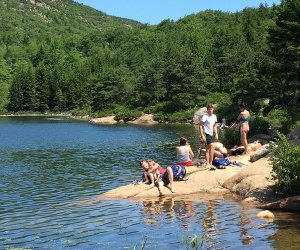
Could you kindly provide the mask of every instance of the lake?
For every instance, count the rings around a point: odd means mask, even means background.
[[[181,136],[187,136],[195,153],[197,149],[198,128],[191,125],[167,125],[145,126],[123,125],[92,125],[87,122],[75,121],[57,117],[0,117],[0,191],[0,249],[151,249],[155,248],[166,249],[192,249],[192,240],[199,249],[300,249],[300,214],[284,213],[275,213],[275,221],[270,221],[254,217],[261,210],[245,207],[231,197],[215,200],[196,198],[163,198],[155,200],[134,201],[130,200],[102,200],[95,202],[83,202],[109,190],[128,184],[141,177],[140,160],[153,158],[163,166],[171,166],[175,160],[175,148]]]

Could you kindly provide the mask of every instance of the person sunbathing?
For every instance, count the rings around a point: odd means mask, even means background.
[[[233,148],[229,150],[229,154],[232,155],[240,155],[244,153],[245,149],[245,147],[243,146],[237,146],[233,147]],[[248,151],[255,151],[261,147],[263,145],[258,141],[254,141],[253,143],[249,143],[248,146]]]

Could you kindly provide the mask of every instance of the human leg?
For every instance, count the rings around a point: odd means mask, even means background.
[[[175,193],[175,190],[173,186],[174,178],[173,172],[171,167],[167,168],[168,177],[169,181],[169,185],[172,193]]]
[[[243,127],[242,125],[240,133],[240,138],[241,142],[244,147],[245,151],[244,150],[244,154],[248,154],[249,153],[248,149],[247,134],[247,133],[249,129],[247,127]]]
[[[207,134],[206,135],[206,151],[205,153],[207,165],[210,166],[212,165],[212,161],[210,161],[211,149],[211,148],[213,141],[213,137],[211,135]]]
[[[160,180],[158,183],[158,184],[157,188],[158,186],[159,196],[164,196],[163,188],[164,190],[164,185],[163,181]]]

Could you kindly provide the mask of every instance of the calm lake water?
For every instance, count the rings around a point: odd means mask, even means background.
[[[209,200],[193,199],[175,199],[169,198],[143,201],[113,200],[103,200],[96,202],[80,202],[92,199],[97,195],[117,187],[128,184],[140,177],[141,171],[138,166],[140,160],[146,158],[158,159],[163,166],[171,166],[175,161],[175,147],[183,134],[188,137],[194,151],[196,151],[198,133],[197,128],[190,125],[167,125],[147,126],[113,125],[93,125],[86,122],[73,121],[63,118],[25,117],[0,117],[0,249],[151,249],[155,248],[166,249],[192,249],[191,241],[197,235],[199,249],[300,249],[300,214],[276,213],[275,221],[268,221],[256,218],[257,209],[248,209],[232,199]]]

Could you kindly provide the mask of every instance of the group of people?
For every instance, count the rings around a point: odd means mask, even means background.
[[[205,155],[207,165],[213,168],[212,163],[215,157],[221,158],[225,158],[232,152],[225,148],[223,144],[219,142],[214,142],[214,137],[216,141],[218,140],[217,118],[214,112],[214,106],[211,104],[207,104],[207,114],[203,115],[200,122],[199,126],[200,138],[200,142],[204,145],[206,150]],[[247,138],[247,134],[249,131],[249,122],[251,118],[250,113],[247,109],[246,103],[241,103],[239,107],[240,109],[240,113],[237,119],[240,123],[240,140],[244,149],[244,154],[248,154],[249,150]]]
[[[174,180],[184,180],[186,173],[186,167],[193,165],[192,159],[194,158],[194,154],[190,146],[185,137],[181,137],[180,140],[179,146],[176,147],[176,165],[163,169],[158,163],[153,160],[141,160],[140,165],[144,170],[142,178],[143,183],[149,184],[152,187],[156,185],[158,187],[159,195],[164,196],[163,187],[168,185],[172,193],[176,193],[173,184]],[[217,119],[216,115],[214,113],[214,106],[211,104],[207,104],[207,114],[203,115],[200,121],[199,127],[200,137],[200,142],[203,147],[205,147],[205,157],[207,166],[214,170],[213,164],[212,164],[215,157],[222,158],[226,158],[231,152],[221,142],[217,142],[218,138]],[[244,154],[249,154],[249,149],[247,139],[247,134],[249,130],[250,113],[247,109],[245,103],[240,103],[240,112],[238,119],[240,122],[240,139],[244,150]]]

